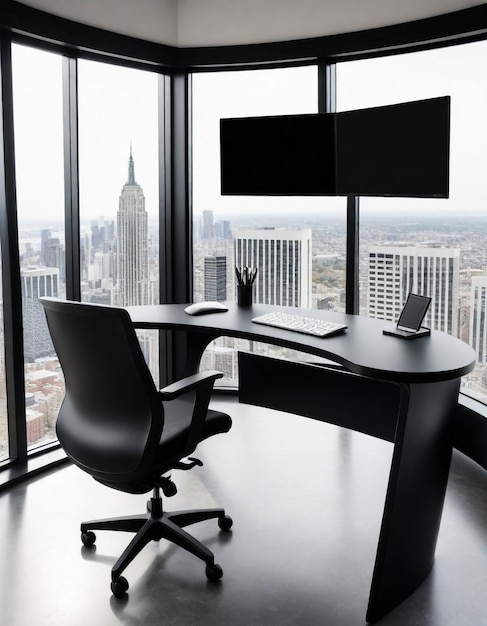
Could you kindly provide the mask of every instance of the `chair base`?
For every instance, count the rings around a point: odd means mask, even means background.
[[[219,527],[223,530],[230,530],[232,523],[231,518],[225,515],[224,508],[190,510],[169,512],[162,511],[162,501],[158,489],[155,489],[153,498],[148,501],[148,513],[140,515],[87,521],[81,524],[82,541],[87,546],[92,545],[96,538],[92,530],[108,530],[130,532],[136,533],[132,540],[114,565],[111,572],[112,588],[120,580],[122,572],[150,541],[155,540],[166,539],[188,551],[205,562],[207,569],[207,577],[211,580],[218,580],[222,574],[221,569],[215,562],[213,553],[202,543],[184,530],[186,526],[209,519],[218,519]],[[124,580],[125,587],[124,592],[128,587],[128,583]],[[214,574],[218,570],[220,574]]]

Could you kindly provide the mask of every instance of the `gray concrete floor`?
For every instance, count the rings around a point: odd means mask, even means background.
[[[80,545],[79,522],[89,519],[144,512],[146,497],[127,495],[103,487],[75,467],[66,466],[14,488],[0,496],[0,624],[7,626],[108,626],[112,624],[182,626],[266,626],[363,626],[392,451],[391,444],[357,433],[299,417],[238,404],[230,396],[217,397],[212,405],[230,413],[235,420],[231,433],[213,438],[200,446],[199,455],[205,467],[173,474],[180,493],[165,502],[168,509],[224,506],[235,522],[231,533],[220,533],[214,519],[188,528],[209,546],[225,573],[221,583],[207,583],[202,562],[163,541],[149,545],[124,572],[131,585],[126,599],[118,600],[110,594],[110,569],[130,539],[125,533],[97,532],[96,549],[88,550]],[[430,576],[413,595],[378,623],[384,626],[487,626],[487,473],[458,452],[454,456],[434,567]]]

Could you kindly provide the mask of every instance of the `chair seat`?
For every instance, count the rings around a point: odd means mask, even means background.
[[[185,398],[179,398],[170,402],[164,403],[164,426],[157,455],[156,466],[159,459],[164,465],[168,465],[168,461],[179,460],[185,453],[185,448],[192,417],[192,400]],[[230,416],[224,413],[209,409],[203,425],[202,434],[197,438],[201,441],[211,436],[228,432],[230,430],[232,423]]]
[[[173,468],[174,463],[192,452],[185,449],[192,417],[192,400],[185,398],[179,398],[172,401],[164,403],[164,428],[155,457],[150,469],[150,473],[135,479],[124,480],[104,478],[100,476],[93,476],[97,481],[112,488],[136,494],[149,493],[157,483],[158,478]],[[228,432],[232,425],[231,417],[224,413],[208,409],[206,418],[198,441],[202,441],[214,435]]]

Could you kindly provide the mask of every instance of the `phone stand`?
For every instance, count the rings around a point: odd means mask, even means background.
[[[429,336],[431,334],[431,330],[425,327],[421,327],[418,331],[410,331],[402,330],[397,328],[389,329],[384,329],[382,334],[386,335],[395,336],[404,339],[415,339],[419,337]]]

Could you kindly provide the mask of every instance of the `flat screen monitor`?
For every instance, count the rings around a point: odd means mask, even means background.
[[[449,192],[450,96],[393,105],[338,113],[336,117],[337,169],[337,190],[340,195],[448,198]]]
[[[334,117],[330,115],[307,114],[301,115],[221,119],[220,124],[221,166],[221,194],[226,195],[322,196],[336,195],[335,166]]]

